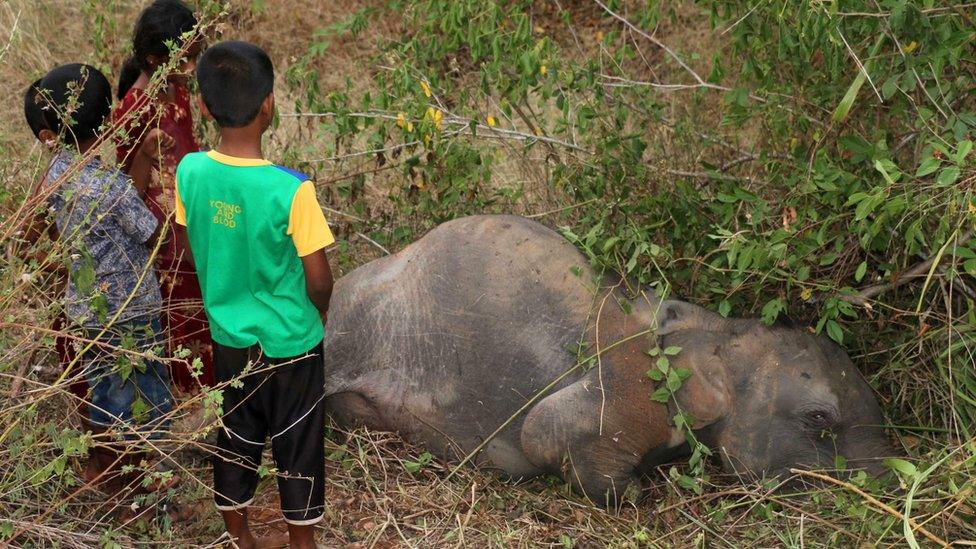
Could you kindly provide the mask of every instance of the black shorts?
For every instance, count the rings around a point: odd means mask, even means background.
[[[321,342],[303,355],[288,359],[274,359],[263,356],[258,345],[245,349],[230,348],[214,342],[214,366],[216,382],[223,391],[222,427],[218,433],[217,452],[213,459],[215,498],[216,507],[223,511],[241,509],[251,504],[260,477],[258,470],[266,440],[270,435],[283,514],[287,523],[304,525],[313,524],[322,519],[324,511],[324,438],[325,434],[324,383],[324,365]]]

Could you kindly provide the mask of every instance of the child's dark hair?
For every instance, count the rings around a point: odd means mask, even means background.
[[[63,142],[69,144],[80,143],[96,136],[99,129],[110,114],[112,101],[111,86],[105,75],[92,66],[76,63],[59,66],[48,73],[37,84],[35,100],[39,99],[38,106],[41,112],[44,128],[60,135]]]
[[[184,34],[193,30],[197,24],[197,20],[190,8],[180,0],[156,0],[143,10],[135,26],[132,41],[132,54],[125,62],[120,71],[117,96],[121,100],[135,83],[142,71],[150,72],[151,68],[147,59],[151,54],[165,59],[170,55],[169,42],[180,48],[183,44],[182,38]]]
[[[40,140],[40,132],[48,128],[43,116],[42,105],[43,98],[41,97],[39,86],[43,79],[37,79],[26,90],[24,96],[24,112],[26,121],[29,127],[36,138]]]
[[[255,119],[263,102],[273,90],[274,74],[272,62],[266,53],[256,45],[239,41],[229,41],[216,44],[204,52],[199,61],[197,68],[197,78],[202,98],[207,108],[220,127],[235,128],[246,126]]]

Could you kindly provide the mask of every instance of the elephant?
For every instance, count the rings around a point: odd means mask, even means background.
[[[849,465],[877,475],[885,471],[880,458],[896,454],[883,429],[883,415],[874,393],[844,351],[832,341],[801,329],[765,325],[757,319],[729,319],[690,303],[657,297],[653,292],[635,292],[625,278],[598,273],[576,247],[556,232],[530,219],[507,215],[479,215],[445,222],[397,253],[367,263],[337,280],[326,326],[326,409],[340,426],[392,431],[449,461],[469,461],[496,469],[515,481],[545,474],[558,475],[592,501],[614,501],[658,466],[688,453],[687,432],[673,420],[680,410],[696,439],[716,451],[725,471],[762,477],[783,476],[793,467],[834,466],[836,455],[845,457]],[[687,377],[664,399],[651,397],[661,384],[648,376],[666,348],[671,368]]]

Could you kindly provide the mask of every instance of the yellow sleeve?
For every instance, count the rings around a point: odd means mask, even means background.
[[[316,197],[314,186],[311,181],[306,181],[299,186],[294,196],[290,212],[287,234],[291,235],[299,256],[303,257],[333,244],[335,240]]]
[[[178,182],[174,185],[175,189],[174,196],[175,196],[174,217],[175,223],[185,227],[187,224],[185,207],[179,193],[179,187]]]

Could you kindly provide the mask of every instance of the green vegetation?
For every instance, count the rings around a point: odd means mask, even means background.
[[[474,213],[511,211],[561,229],[595,264],[627,275],[637,283],[708,306],[725,316],[760,316],[769,324],[788,317],[840,342],[869,379],[910,458],[891,462],[902,486],[885,490],[863,475],[836,474],[839,480],[796,499],[681,463],[661,469],[644,498],[613,514],[592,508],[555,483],[508,486],[485,472],[465,471],[445,482],[446,467],[386,435],[362,432],[330,442],[328,497],[336,505],[325,523],[324,542],[391,545],[724,546],[875,546],[976,540],[976,257],[974,187],[976,183],[976,6],[964,0],[703,1],[380,0],[324,9],[290,1],[207,4],[202,10],[225,36],[267,41],[277,65],[279,121],[269,145],[278,159],[315,174],[342,244],[330,258],[343,272],[410,242],[441,221]],[[37,266],[8,254],[0,258],[0,392],[0,541],[20,533],[19,543],[87,546],[148,540],[207,544],[219,538],[217,523],[115,530],[99,511],[98,497],[82,491],[72,464],[89,443],[64,412],[71,402],[53,364],[50,321],[58,309],[58,291]],[[20,1],[0,7],[4,89],[11,97],[53,63],[78,60],[117,68],[135,9],[89,1],[76,12],[83,24],[65,36],[73,51],[39,30],[62,4]],[[8,242],[34,204],[24,200],[42,170],[43,156],[11,106],[0,126],[0,232]],[[669,385],[682,374],[667,367],[668,349],[657,350],[666,363],[650,374]],[[285,36],[298,12],[320,15],[326,23],[303,15],[301,40]],[[206,483],[207,465],[197,458],[187,467]]]

